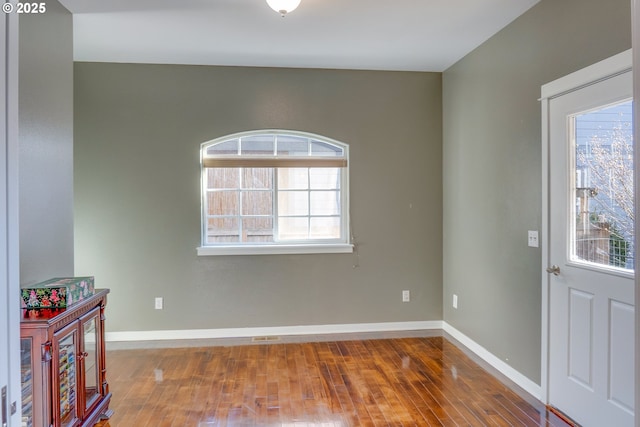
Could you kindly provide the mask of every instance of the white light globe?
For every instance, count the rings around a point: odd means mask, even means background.
[[[291,12],[297,8],[302,0],[266,0],[269,6],[275,11],[279,13],[283,16]]]

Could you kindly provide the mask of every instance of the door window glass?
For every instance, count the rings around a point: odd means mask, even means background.
[[[575,214],[572,220],[572,232],[571,259],[575,261],[633,271],[634,245],[634,195],[632,105],[631,100],[575,115],[570,118],[574,152],[573,157],[574,181],[572,185],[575,203]]]

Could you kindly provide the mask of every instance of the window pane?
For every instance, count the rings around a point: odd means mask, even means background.
[[[304,218],[278,218],[279,236],[279,240],[299,240],[308,239],[308,218],[304,217]]]
[[[239,242],[240,240],[239,236],[238,219],[234,217],[230,218],[209,218],[207,224],[207,234],[206,238],[208,243],[212,244],[216,243]]]
[[[243,168],[242,171],[243,180],[242,184],[242,188],[253,189],[271,189],[273,185],[273,168]]]
[[[310,218],[310,239],[336,239],[340,238],[340,221],[338,217],[324,217],[320,218]]]
[[[340,189],[340,168],[309,168],[310,184],[310,189]]]
[[[339,196],[339,191],[312,191],[310,194],[310,199],[311,215],[340,215]]]
[[[241,139],[241,155],[267,155],[272,156],[274,155],[275,135],[257,135],[253,136],[245,137]]]
[[[238,215],[238,191],[213,191],[215,192],[208,192],[207,215]]]
[[[239,188],[240,184],[239,179],[239,168],[207,168],[207,184],[209,189],[234,189]]]
[[[277,141],[277,154],[280,156],[307,156],[309,153],[309,146],[308,139],[306,138],[294,136],[278,136]]]
[[[243,226],[243,242],[257,243],[273,242],[273,220],[271,216],[266,218],[243,218],[242,222]]]
[[[309,183],[308,168],[280,168],[277,170],[278,178],[278,189],[309,189]]]
[[[332,156],[343,157],[344,153],[343,149],[339,147],[329,143],[317,141],[311,141],[311,155],[328,156]]]
[[[208,155],[231,155],[238,154],[238,145],[239,139],[232,139],[234,140],[225,141],[208,147],[206,153]]]
[[[273,208],[273,193],[270,191],[242,191],[242,215],[271,215]]]
[[[260,134],[252,132],[230,136],[203,144],[201,154],[205,160],[202,168],[203,178],[203,222],[205,226],[204,244],[276,244],[313,239],[344,239],[349,233],[342,230],[344,213],[342,207],[348,188],[341,188],[343,167],[277,167],[270,165],[269,160],[274,159],[274,164],[286,165],[286,162],[275,163],[288,157],[328,156],[346,160],[347,146],[302,133],[278,134],[266,131]],[[313,222],[313,231],[310,237],[310,228]]]
[[[573,121],[576,139],[575,154],[575,221],[572,220],[574,240],[572,258],[596,264],[633,270],[634,214],[632,105],[630,101],[575,116]]]
[[[305,216],[309,214],[309,193],[306,191],[278,191],[278,216],[299,216],[303,215]]]

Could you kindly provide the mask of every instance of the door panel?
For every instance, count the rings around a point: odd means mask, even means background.
[[[593,341],[594,295],[575,289],[570,289],[569,304],[567,308],[569,320],[568,353],[569,362],[568,366],[569,378],[591,390],[593,389],[592,367],[593,357]]]
[[[77,425],[79,418],[78,395],[78,378],[79,372],[77,368],[79,359],[78,348],[78,323],[74,322],[54,334],[52,353],[58,357],[53,360],[53,378],[52,387],[54,391],[54,404],[53,408],[54,424],[63,427],[71,427]]]
[[[81,361],[81,369],[83,376],[81,384],[84,384],[84,388],[81,392],[83,405],[83,413],[87,413],[91,411],[96,404],[98,404],[102,396],[100,388],[100,375],[102,371],[100,356],[100,308],[98,307],[82,317],[80,320],[80,326],[82,334],[81,347],[82,356]]]
[[[617,182],[622,179],[632,182],[633,173],[623,152],[625,137],[620,135],[628,124],[618,126],[618,111],[624,111],[630,118],[631,74],[629,70],[553,97],[549,102],[549,252],[549,264],[558,265],[560,270],[548,275],[549,305],[549,335],[548,402],[585,427],[609,425],[620,427],[633,426],[634,318],[633,245],[633,229],[628,227],[628,222],[633,222],[633,214],[624,208],[629,199]]]
[[[634,391],[634,377],[629,370],[629,367],[634,365],[634,345],[633,340],[629,340],[627,335],[629,331],[634,329],[634,309],[633,305],[618,301],[610,300],[610,307],[609,312],[611,313],[610,332],[610,346],[609,351],[610,355],[609,372],[610,370],[609,385],[610,394],[609,398],[613,404],[617,405],[628,413],[633,414],[634,402],[633,403]]]

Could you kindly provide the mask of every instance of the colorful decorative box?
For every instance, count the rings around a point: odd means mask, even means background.
[[[67,298],[66,294],[67,288],[63,287],[55,288],[49,288],[35,287],[37,284],[33,287],[23,288],[21,290],[23,303],[22,307],[30,309],[38,309],[65,308],[67,305]]]
[[[94,276],[88,276],[86,277],[55,278],[22,289],[22,298],[24,303],[23,308],[64,308],[95,294]]]
[[[59,278],[51,279],[40,284],[43,287],[49,289],[55,289],[66,288],[66,301],[68,307],[95,294],[94,280],[94,276],[88,276],[86,277],[81,277]]]

